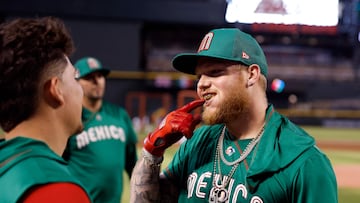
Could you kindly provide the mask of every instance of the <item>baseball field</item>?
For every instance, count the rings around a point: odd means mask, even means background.
[[[327,154],[333,165],[337,178],[339,189],[339,203],[360,203],[360,128],[353,129],[345,128],[323,128],[319,127],[303,126],[305,130],[315,137],[317,141],[317,145]],[[163,166],[166,166],[171,159],[177,147],[178,146],[173,146],[167,150],[165,154]],[[126,177],[124,184],[124,189],[122,203],[126,203],[129,202],[129,181]],[[140,145],[139,148],[139,154],[143,137],[140,135],[139,140]]]

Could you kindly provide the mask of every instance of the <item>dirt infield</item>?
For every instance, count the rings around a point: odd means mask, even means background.
[[[360,188],[360,163],[354,164],[337,164],[333,166],[337,179],[338,185],[339,187],[354,188]],[[340,141],[342,142],[336,141],[322,141],[316,144],[322,149],[326,149],[347,150],[351,150],[355,152],[356,153],[360,153],[360,142]]]
[[[321,141],[317,143],[317,146],[322,149],[328,149],[345,150],[352,150],[359,151],[360,154],[360,142],[344,141]]]
[[[339,187],[354,188],[360,188],[360,164],[345,164],[343,165],[335,165],[334,168],[336,174],[338,185]]]

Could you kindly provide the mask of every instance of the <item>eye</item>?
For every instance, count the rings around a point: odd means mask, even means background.
[[[217,77],[222,75],[226,72],[225,71],[224,69],[213,69],[209,71],[204,74],[210,77]]]

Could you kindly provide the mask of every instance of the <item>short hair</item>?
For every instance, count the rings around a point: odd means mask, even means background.
[[[51,75],[63,73],[67,63],[66,57],[68,57],[74,52],[75,48],[70,34],[62,20],[54,17],[44,17],[40,18],[18,18],[4,23],[0,25],[0,98],[0,125],[6,133],[23,121],[29,118],[34,114],[38,107],[40,94],[40,85]]]

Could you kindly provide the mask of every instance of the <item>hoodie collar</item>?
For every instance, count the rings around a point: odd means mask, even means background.
[[[247,182],[251,189],[257,187],[261,180],[262,174],[269,173],[274,173],[286,167],[306,150],[315,145],[314,139],[286,118],[275,111],[273,105],[269,105],[266,113],[267,117],[271,115],[265,127],[263,136],[254,150],[253,155],[254,158],[250,165],[247,177]]]

